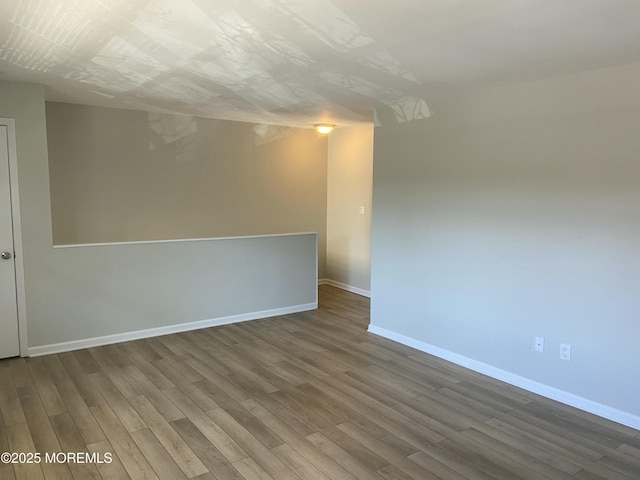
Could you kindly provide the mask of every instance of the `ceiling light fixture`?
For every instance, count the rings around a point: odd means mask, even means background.
[[[314,127],[319,134],[321,134],[325,135],[329,133],[334,129],[335,125],[333,124],[315,124]]]

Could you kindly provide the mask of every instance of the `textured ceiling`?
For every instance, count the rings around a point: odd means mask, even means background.
[[[403,122],[429,116],[428,99],[469,90],[640,61],[640,1],[634,0],[169,0],[0,0],[0,79],[37,82],[46,85],[47,98],[53,100],[303,127],[321,121],[345,124],[370,120],[375,110],[379,122]]]

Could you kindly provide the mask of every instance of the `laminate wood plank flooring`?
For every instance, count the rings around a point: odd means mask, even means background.
[[[640,480],[640,432],[541,397],[367,332],[369,321],[369,299],[328,286],[319,287],[319,310],[29,359],[15,358],[0,361],[0,451],[29,453],[85,452],[96,456],[112,455],[111,463],[0,464],[0,479],[84,479],[321,480],[520,480]]]

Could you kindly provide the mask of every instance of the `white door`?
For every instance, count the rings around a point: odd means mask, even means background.
[[[6,126],[0,125],[0,359],[19,355],[18,320],[16,286],[16,274],[14,256],[14,248],[9,168],[8,130]]]

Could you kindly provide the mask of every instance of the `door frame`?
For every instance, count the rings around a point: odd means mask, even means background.
[[[28,355],[26,304],[25,283],[23,253],[22,228],[20,209],[20,203],[16,141],[16,137],[15,120],[11,118],[4,118],[0,117],[0,126],[5,126],[7,129],[7,136],[9,164],[9,185],[12,208],[12,220],[14,251],[15,278],[16,282],[19,347],[19,352],[21,357],[27,357]]]

